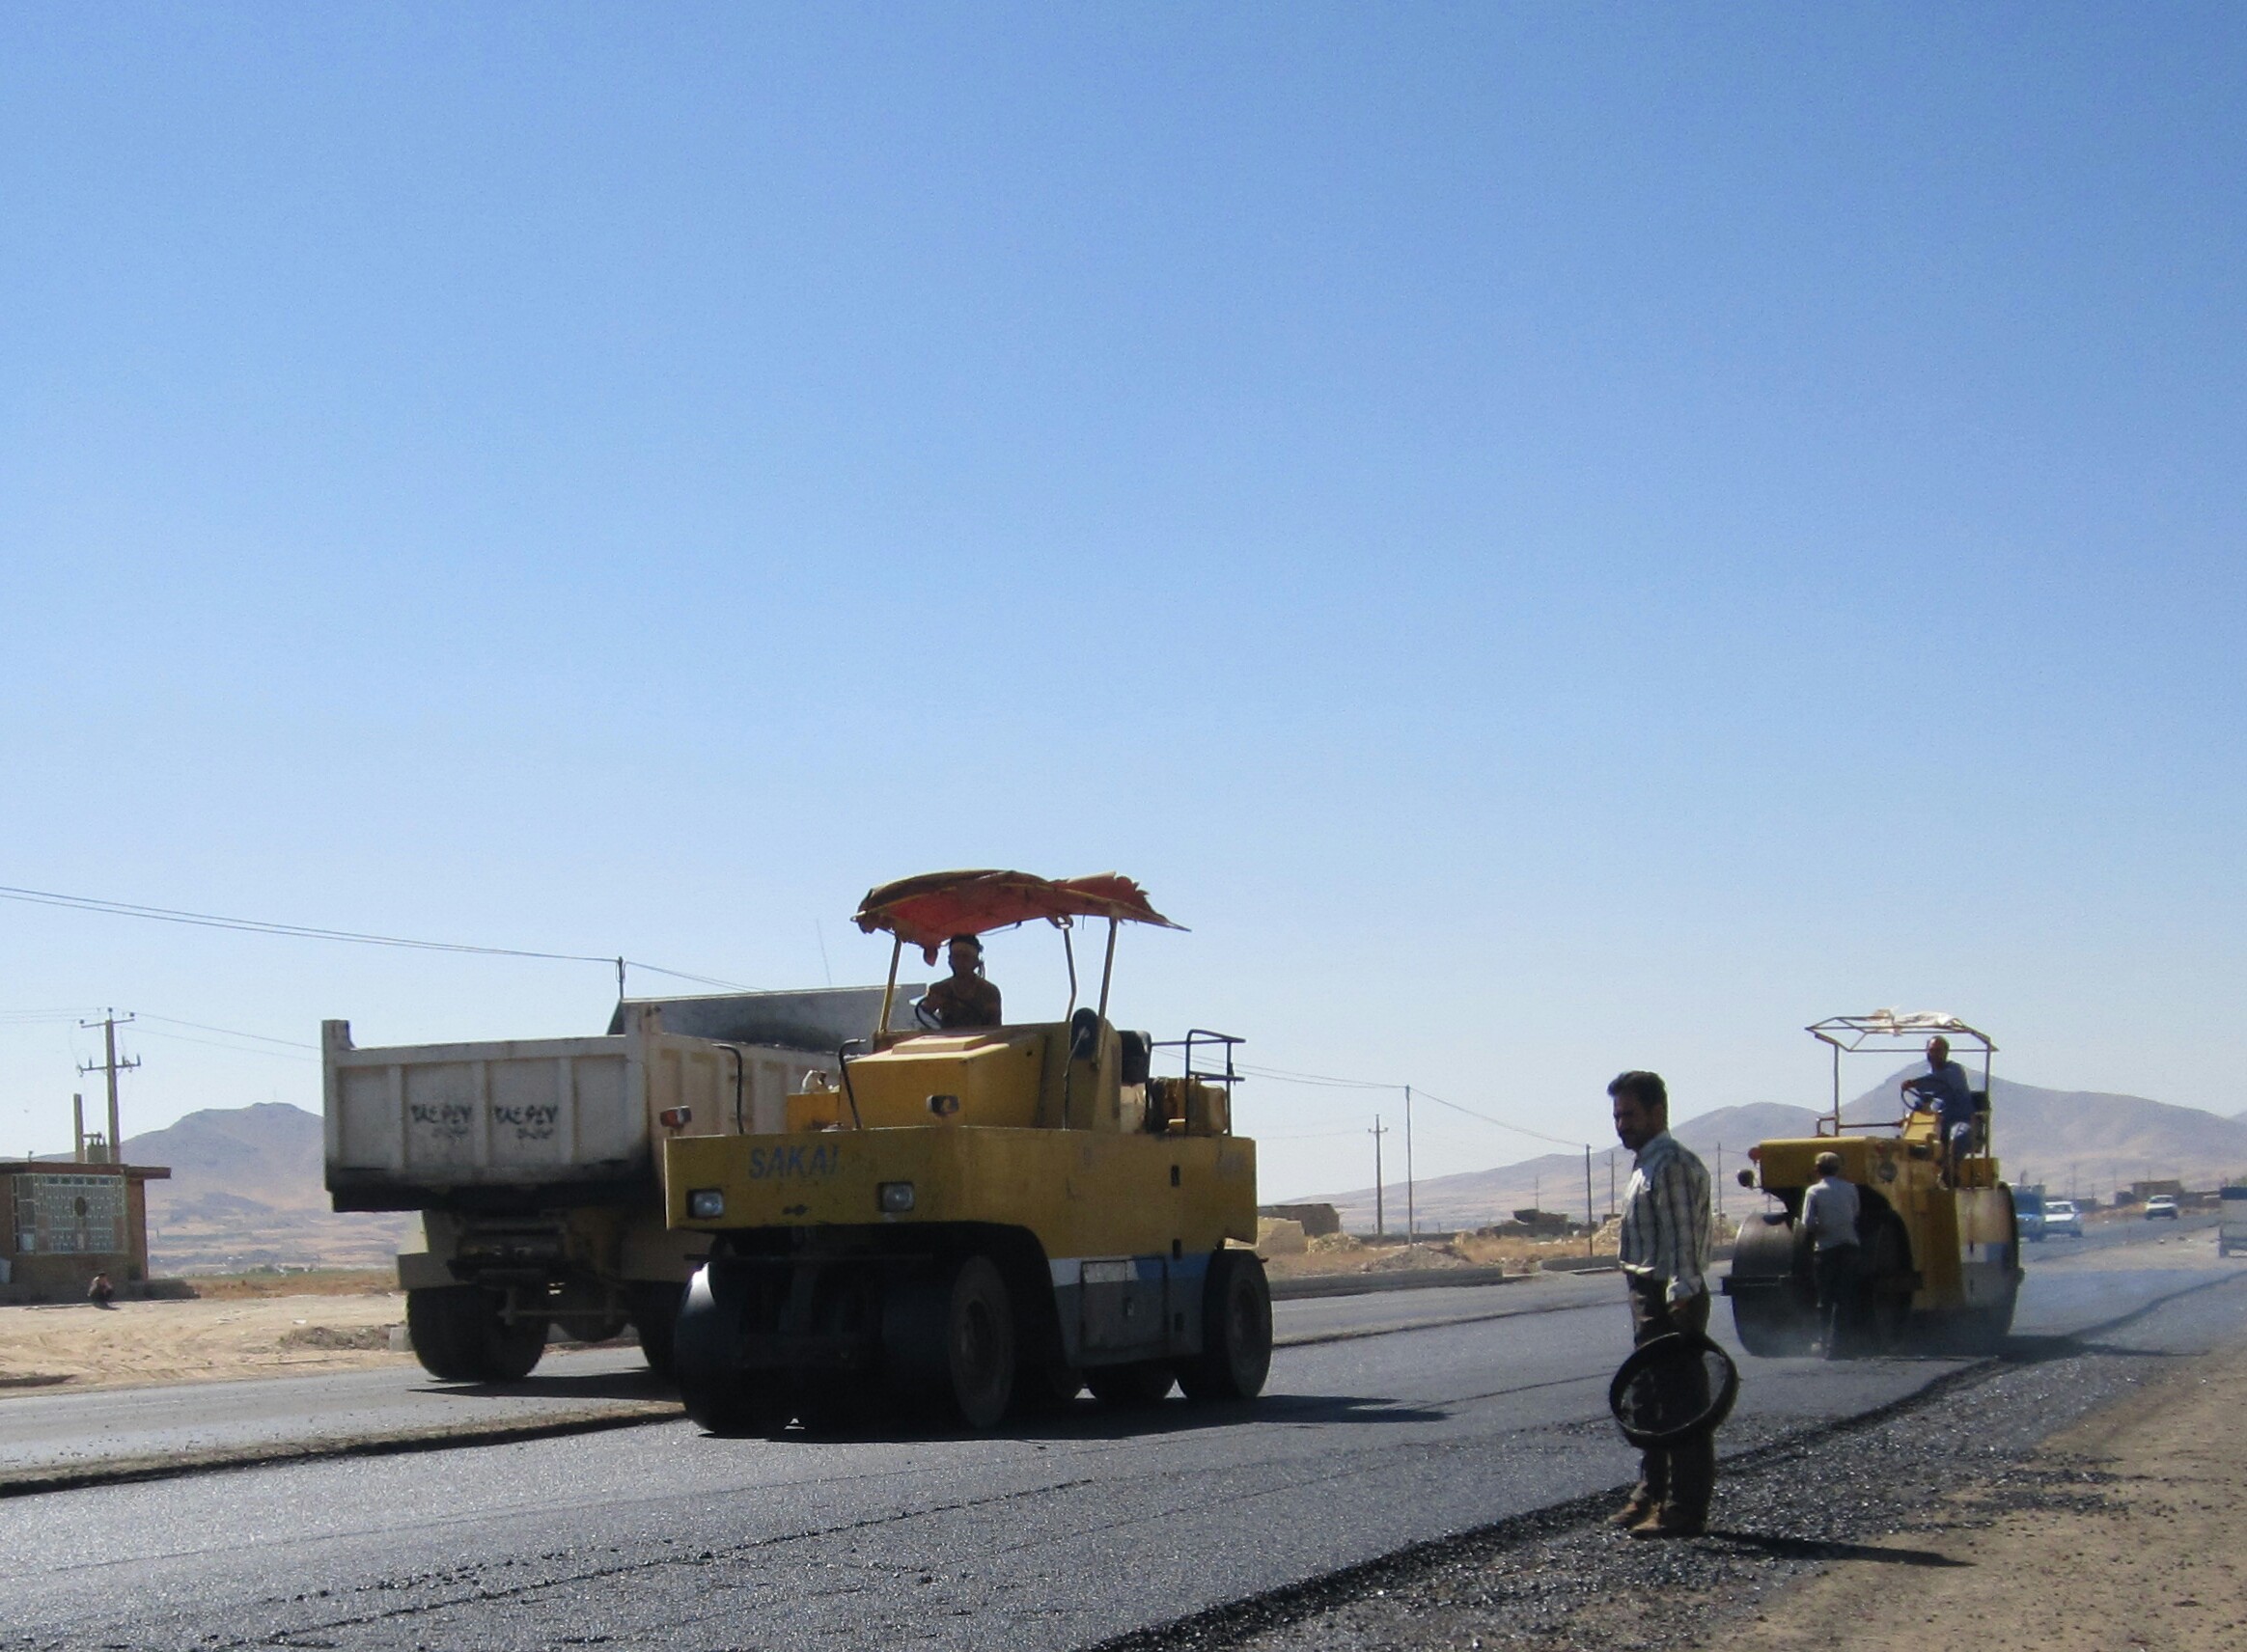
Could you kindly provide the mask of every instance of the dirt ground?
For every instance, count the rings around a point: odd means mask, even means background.
[[[411,1354],[390,1352],[391,1328],[403,1324],[403,1293],[361,1287],[345,1293],[219,1296],[191,1301],[129,1301],[105,1310],[83,1305],[0,1308],[0,1409],[8,1396],[78,1389],[129,1387],[280,1375],[317,1374],[412,1362]]]
[[[2215,1652],[2247,1644],[2247,1432],[2237,1425],[2247,1402],[2247,1364],[2231,1349],[2193,1362],[2130,1404],[2099,1413],[2049,1443],[2040,1457],[2067,1491],[2012,1506],[1971,1492],[1953,1501],[1937,1528],[1880,1544],[1779,1596],[1761,1619],[1725,1636],[1726,1652],[1771,1652],[1820,1644],[1859,1652],[1925,1652],[1933,1628],[1944,1645],[1972,1645],[1980,1652],[2045,1652],[2057,1646],[2153,1648],[2158,1652]]]

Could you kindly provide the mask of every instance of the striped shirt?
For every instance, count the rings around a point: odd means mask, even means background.
[[[1667,1281],[1665,1296],[1675,1302],[1703,1292],[1710,1254],[1710,1186],[1704,1164],[1665,1130],[1656,1134],[1635,1156],[1634,1170],[1625,1196],[1620,1232],[1620,1264],[1635,1280]]]

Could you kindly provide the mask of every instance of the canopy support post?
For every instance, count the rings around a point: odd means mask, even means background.
[[[1078,993],[1078,979],[1073,957],[1072,926],[1064,920],[1058,925],[1063,933],[1069,989],[1068,1006],[1064,1018],[1065,1023],[1072,1018]]]
[[[1111,916],[1108,921],[1108,928],[1098,1005],[1098,1014],[1102,1023],[1106,1022],[1112,974],[1119,924],[1118,920]]]
[[[893,950],[876,1027],[873,1032],[876,1041],[888,1031],[892,1011],[902,944],[902,937],[893,936]]]

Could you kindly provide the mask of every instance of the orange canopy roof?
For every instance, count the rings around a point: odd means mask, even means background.
[[[944,942],[955,934],[980,934],[1040,919],[1059,922],[1084,916],[1182,928],[1154,910],[1136,882],[1113,872],[1057,881],[1013,870],[984,869],[936,872],[900,880],[868,892],[854,918],[862,931],[888,930],[903,942],[920,947],[930,964]]]

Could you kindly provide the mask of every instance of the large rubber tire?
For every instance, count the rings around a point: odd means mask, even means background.
[[[1757,1216],[1741,1226],[1731,1267],[1734,1330],[1747,1352],[1764,1358],[1797,1357],[1808,1354],[1818,1333],[1815,1286],[1808,1268],[1808,1247],[1791,1223],[1770,1223]]]
[[[1252,1400],[1262,1390],[1268,1375],[1272,1347],[1272,1313],[1269,1287],[1261,1259],[1253,1252],[1226,1250],[1213,1254],[1204,1285],[1202,1320],[1203,1351],[1199,1356],[1179,1363],[1178,1380],[1190,1401]]]
[[[1177,1377],[1171,1364],[1161,1362],[1139,1362],[1131,1363],[1091,1367],[1084,1375],[1094,1394],[1104,1406],[1127,1410],[1152,1407],[1167,1397]]]
[[[542,1318],[524,1317],[510,1325],[503,1318],[504,1297],[471,1284],[408,1290],[406,1319],[408,1337],[421,1363],[431,1376],[445,1381],[510,1382],[522,1380],[537,1365],[545,1345],[548,1323]]]
[[[684,1287],[656,1284],[635,1285],[631,1298],[631,1317],[639,1346],[652,1373],[666,1380],[676,1380],[675,1339],[678,1322],[684,1296]]]
[[[1000,1270],[988,1257],[978,1253],[953,1266],[896,1282],[883,1303],[881,1331],[890,1394],[907,1409],[928,1411],[979,1431],[997,1426],[1013,1398],[1017,1355],[1013,1302]]]
[[[786,1422],[785,1406],[774,1384],[761,1374],[748,1371],[740,1359],[747,1294],[745,1282],[718,1262],[698,1268],[687,1287],[676,1319],[672,1340],[674,1372],[689,1418],[711,1434],[728,1437],[769,1433]]]

